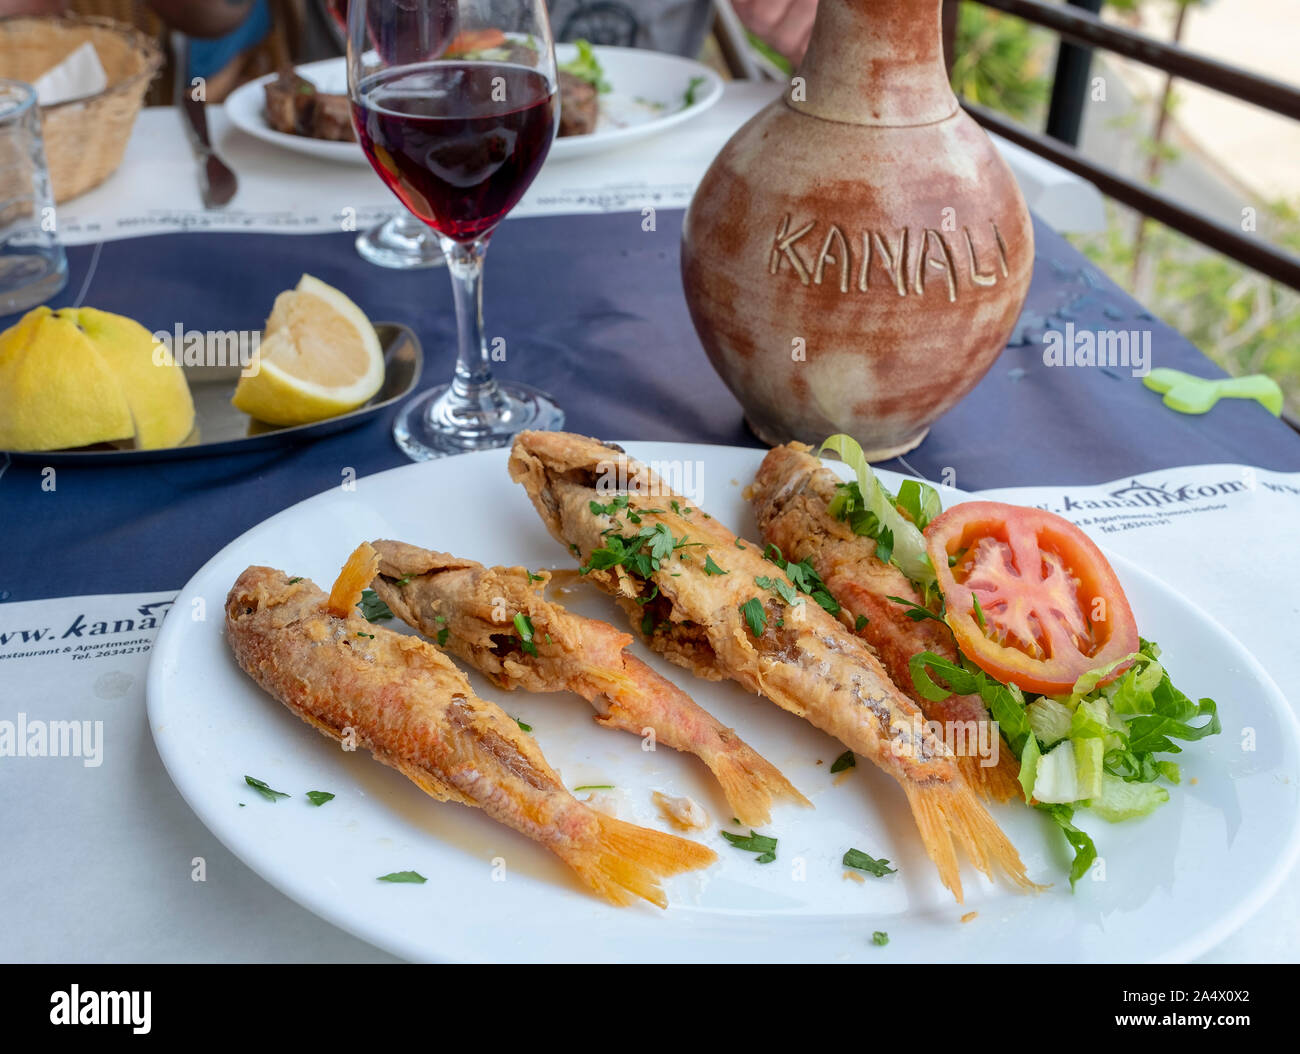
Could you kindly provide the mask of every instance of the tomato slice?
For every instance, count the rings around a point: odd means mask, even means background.
[[[1072,523],[1045,510],[977,500],[956,505],[936,517],[923,532],[945,602],[947,620],[963,653],[989,675],[1034,693],[1059,694],[1070,691],[1079,675],[1107,665],[1137,651],[1140,641],[1131,608],[1115,573],[1097,546]],[[1122,665],[1106,679],[1117,677],[1128,664]]]

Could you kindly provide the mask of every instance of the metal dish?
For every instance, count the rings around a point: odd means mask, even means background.
[[[179,446],[144,450],[116,448],[109,444],[53,451],[8,452],[11,459],[36,460],[48,464],[167,460],[246,452],[306,441],[354,427],[413,392],[422,371],[422,348],[411,329],[398,323],[375,323],[375,329],[384,353],[385,375],[381,388],[369,402],[346,414],[305,425],[279,427],[260,423],[233,407],[230,402],[241,369],[236,365],[224,367],[187,367],[185,371],[195,406],[195,428],[185,443]]]

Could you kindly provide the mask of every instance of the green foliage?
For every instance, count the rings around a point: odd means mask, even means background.
[[[1044,111],[1050,88],[1050,60],[1054,52],[1054,35],[1014,17],[970,3],[960,5],[952,77],[953,90],[971,101],[1002,112],[1022,122],[1034,124]]]

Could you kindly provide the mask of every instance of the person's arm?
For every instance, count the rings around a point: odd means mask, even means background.
[[[211,38],[222,37],[236,29],[248,16],[253,7],[254,0],[149,0],[149,6],[173,29],[192,37]]]
[[[818,0],[733,0],[733,6],[737,14],[748,29],[796,64],[800,61],[808,45]]]

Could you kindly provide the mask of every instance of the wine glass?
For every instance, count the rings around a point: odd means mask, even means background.
[[[439,242],[426,226],[403,208],[358,235],[354,243],[358,254],[371,263],[394,269],[413,269],[443,266],[445,261]],[[347,22],[349,0],[318,0],[328,17],[327,25],[337,44],[346,51],[348,37]]]
[[[348,23],[348,83],[358,138],[375,171],[408,210],[437,233],[450,273],[457,324],[457,363],[452,381],[420,396],[402,409],[394,426],[394,439],[415,461],[505,445],[521,430],[561,428],[565,416],[551,397],[527,385],[494,380],[482,324],[482,273],[484,256],[492,232],[532,183],[555,138],[559,117],[554,52],[544,0],[350,0]]]

